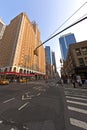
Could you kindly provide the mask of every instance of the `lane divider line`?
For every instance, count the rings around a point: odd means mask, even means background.
[[[16,98],[12,98],[10,99],[9,99],[3,102],[4,103],[6,103],[15,99]]]
[[[26,102],[26,103],[22,105],[22,106],[18,108],[19,111],[29,104],[29,102]]]

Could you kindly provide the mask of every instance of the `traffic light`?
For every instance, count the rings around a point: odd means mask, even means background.
[[[61,65],[63,63],[61,58],[60,61]]]
[[[34,51],[34,55],[38,56],[38,52],[36,48]]]

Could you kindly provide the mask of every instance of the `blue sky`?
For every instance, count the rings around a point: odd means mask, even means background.
[[[82,5],[87,1],[85,0],[49,0],[0,0],[0,16],[4,22],[8,25],[13,18],[22,12],[26,12],[26,13],[31,21],[35,20],[38,25],[41,35],[41,41],[44,42],[59,26],[68,18]],[[59,40],[58,40],[61,35],[66,34],[71,32],[76,34],[75,35],[77,42],[84,40],[87,40],[87,20],[85,20],[85,21],[80,24],[79,24],[75,27],[73,27],[64,32],[48,42],[43,46],[47,45],[52,47],[51,48],[54,52],[55,50],[56,56],[57,68],[60,68],[60,64],[59,61],[61,57],[59,45]],[[87,10],[87,2],[82,9],[74,16],[59,30],[56,33],[62,29],[68,26],[77,20],[85,14],[87,13],[86,8]]]

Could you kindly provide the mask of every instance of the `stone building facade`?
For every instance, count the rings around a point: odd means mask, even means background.
[[[31,22],[26,14],[27,13],[21,13],[12,20],[8,26],[7,25],[3,36],[3,37],[0,41],[0,71],[3,72],[11,72],[24,73],[28,74],[32,72],[34,73],[45,74],[45,51],[43,46],[42,45],[39,49],[38,47],[38,56],[34,55],[34,50],[37,46],[41,44],[40,36],[40,32],[36,23],[35,22]]]
[[[63,64],[63,74],[68,76],[73,75],[80,75],[83,80],[87,78],[87,41],[83,41],[73,44],[70,45],[69,48],[66,60]]]
[[[0,19],[0,39],[2,39],[6,26],[4,22],[3,22],[1,18]]]

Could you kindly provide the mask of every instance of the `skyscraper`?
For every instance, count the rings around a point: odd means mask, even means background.
[[[51,51],[50,46],[46,46],[45,49],[45,53],[46,65],[46,73],[49,77],[51,74],[51,61],[52,63],[51,58]]]
[[[6,25],[5,24],[2,20],[0,17],[0,38],[1,40],[4,33]]]
[[[3,72],[14,72],[18,74],[22,73],[25,74],[36,73],[36,72],[41,74],[45,74],[45,50],[43,46],[38,49],[38,56],[34,55],[34,50],[37,46],[41,44],[40,36],[40,32],[36,23],[35,22],[31,23],[26,13],[21,13],[13,19],[11,21],[9,25],[7,26],[6,27],[3,37],[0,41],[0,71]],[[43,57],[43,61],[42,59],[41,57]]]
[[[56,68],[56,63],[55,56],[55,52],[51,51],[51,50],[50,46],[46,46],[45,48],[45,52],[46,62],[46,74],[49,76],[54,76],[57,71]]]
[[[55,74],[57,72],[56,67],[56,63],[55,56],[55,52],[52,52],[52,60],[53,70]]]
[[[47,63],[51,65],[51,51],[50,46],[46,46],[45,49],[46,62]]]
[[[64,35],[59,38],[59,40],[60,48],[63,61],[64,60],[66,60],[66,58],[68,50],[70,44],[76,43],[76,41],[75,37],[73,33],[69,33],[69,34]]]

